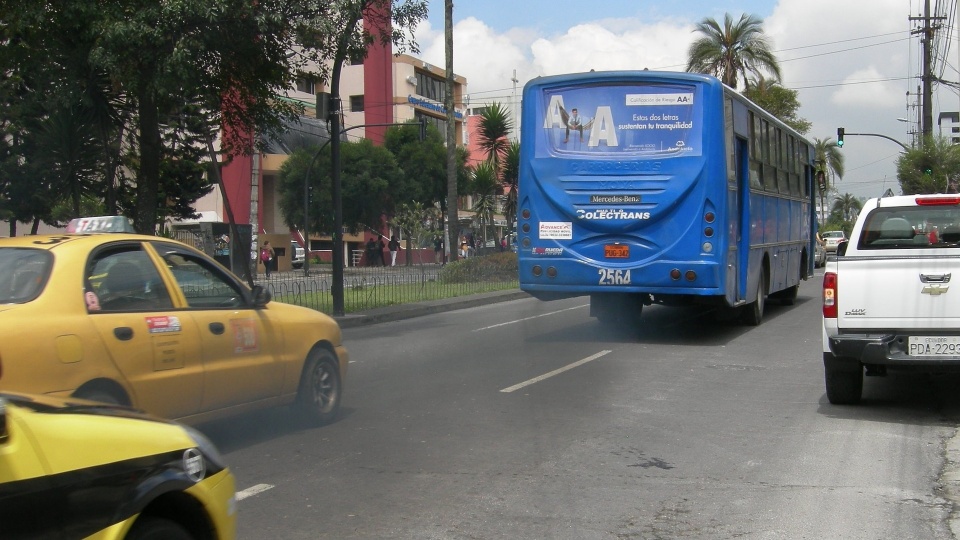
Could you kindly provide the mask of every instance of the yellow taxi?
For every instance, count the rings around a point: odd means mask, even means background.
[[[175,423],[147,416],[131,409],[82,400],[0,393],[0,537],[7,539],[176,540],[222,540],[235,538],[235,480],[214,446],[195,430]]]
[[[256,408],[290,404],[316,425],[330,422],[338,415],[349,357],[338,324],[329,316],[307,308],[270,301],[270,293],[258,285],[252,289],[201,251],[167,238],[121,233],[79,233],[0,239],[0,390],[77,397],[131,406],[159,416],[194,424]]]

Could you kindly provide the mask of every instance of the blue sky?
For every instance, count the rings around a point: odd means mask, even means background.
[[[594,70],[649,69],[683,70],[695,23],[706,17],[721,19],[726,11],[737,17],[744,12],[760,16],[781,64],[783,86],[799,91],[800,116],[814,123],[807,138],[836,138],[836,128],[843,126],[848,133],[879,133],[910,144],[917,117],[916,90],[918,84],[919,44],[908,18],[921,12],[923,0],[775,0],[703,0],[646,2],[637,0],[546,2],[539,0],[460,0],[454,4],[454,71],[468,80],[468,106],[484,105],[494,101],[517,108],[522,85],[535,76]],[[901,147],[878,137],[847,137],[843,151],[846,161],[846,175],[836,183],[842,192],[862,197],[880,195],[887,187],[898,191],[895,166]],[[439,66],[445,65],[443,39],[444,0],[431,1],[429,19],[414,32],[424,60]],[[960,110],[960,94],[941,84],[934,99],[934,120],[940,112]],[[958,46],[948,51],[941,75],[946,80],[958,81]],[[942,36],[945,42],[957,41],[956,34]]]
[[[504,32],[513,28],[534,28],[547,35],[564,32],[571,26],[584,21],[611,18],[675,18],[696,21],[708,16],[722,18],[724,13],[728,12],[735,16],[745,13],[766,17],[772,12],[775,2],[756,0],[735,1],[731,0],[701,0],[648,2],[635,0],[604,0],[561,2],[548,2],[540,0],[467,0],[454,2],[454,23],[468,17],[474,17],[483,21],[497,31]],[[433,0],[429,4],[431,24],[438,29],[443,27],[445,1]]]

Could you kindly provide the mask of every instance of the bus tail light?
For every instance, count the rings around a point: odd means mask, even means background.
[[[837,275],[833,272],[828,272],[824,274],[823,287],[823,317],[835,319],[838,315],[837,298]]]

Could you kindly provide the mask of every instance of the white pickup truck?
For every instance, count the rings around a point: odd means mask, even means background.
[[[960,194],[899,196],[868,200],[863,206],[849,240],[838,248],[837,257],[827,260],[823,283],[823,318],[822,345],[827,397],[832,404],[855,404],[860,401],[864,374],[882,376],[889,370],[899,369],[935,372],[960,368],[960,284],[951,287],[952,274],[957,273],[960,280]]]

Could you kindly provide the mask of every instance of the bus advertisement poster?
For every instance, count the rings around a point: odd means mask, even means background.
[[[544,89],[542,96],[543,116],[537,142],[538,155],[545,151],[548,156],[557,152],[588,153],[613,153],[664,157],[673,155],[696,156],[701,155],[702,106],[698,106],[698,87],[678,85],[604,85]]]

